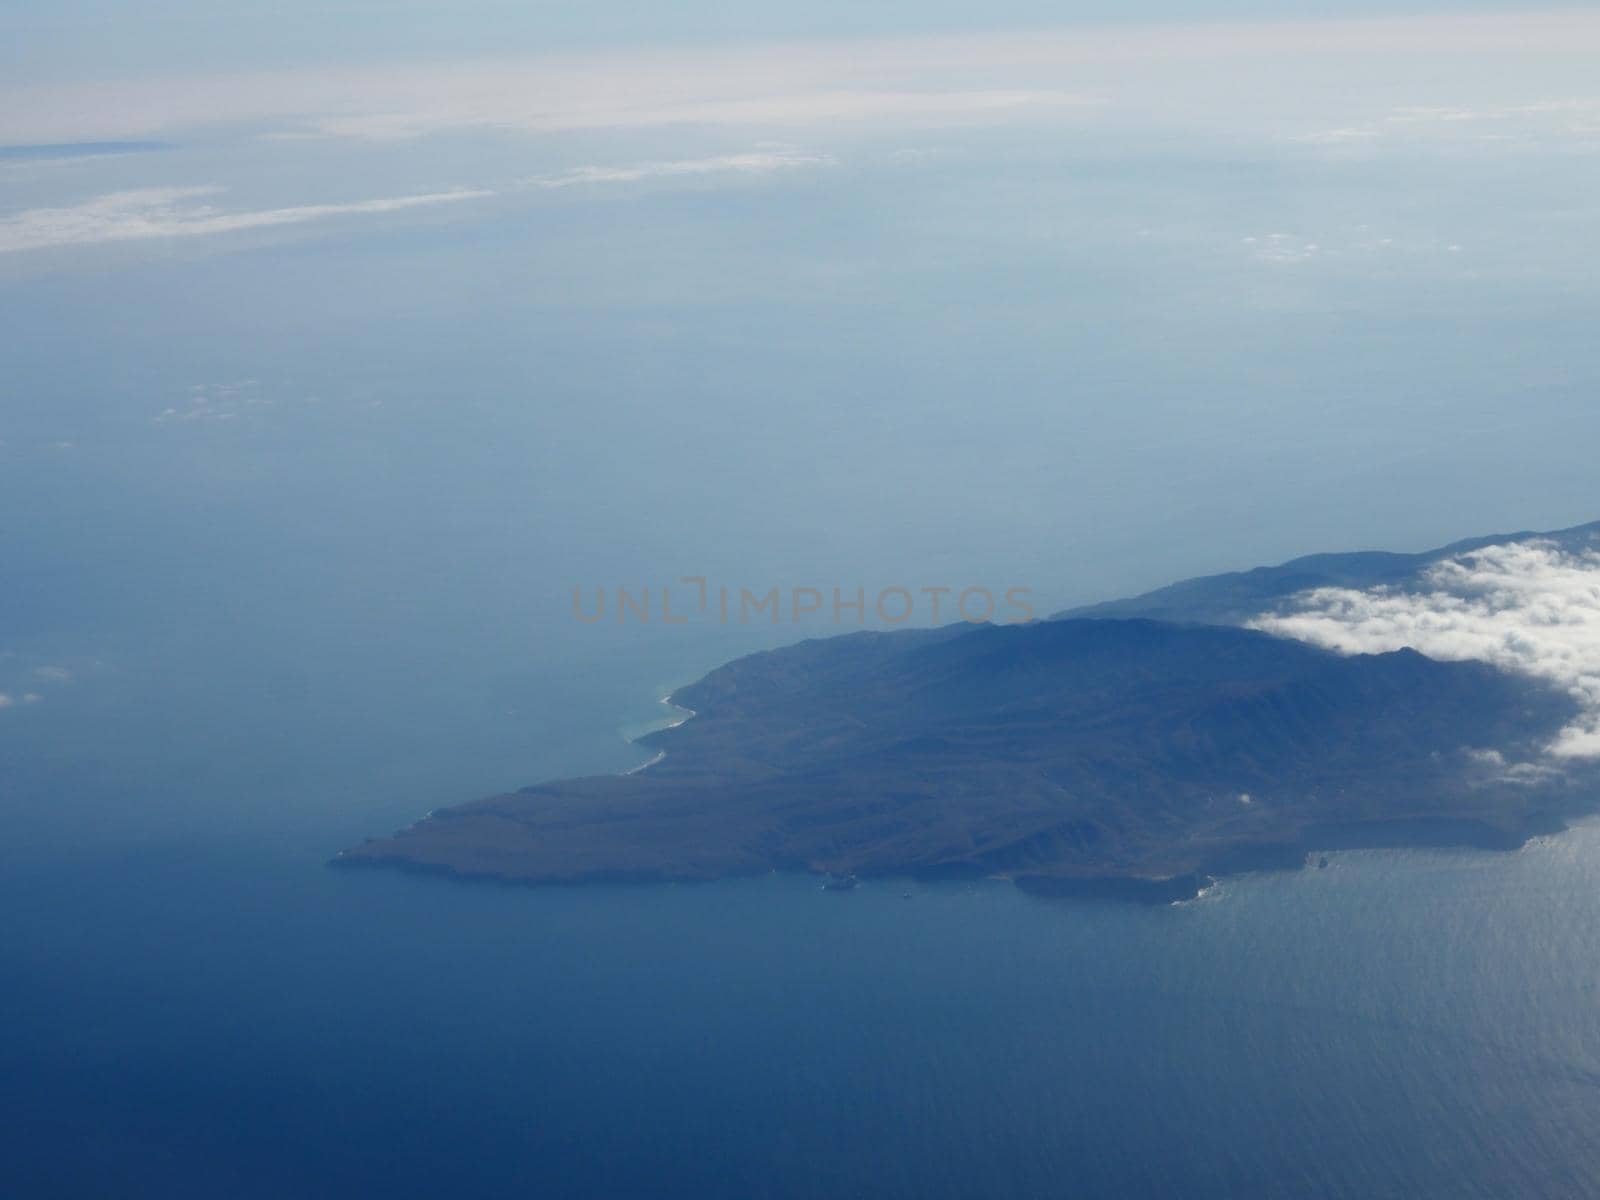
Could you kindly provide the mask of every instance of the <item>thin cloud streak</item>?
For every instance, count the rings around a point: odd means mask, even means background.
[[[1402,86],[1415,77],[1418,58],[1447,65],[1466,87],[1482,77],[1481,61],[1522,62],[1539,81],[1558,63],[1580,64],[1600,52],[1600,12],[1560,10],[1465,16],[1087,28],[1060,31],[755,45],[728,49],[641,52],[393,66],[373,65],[0,88],[0,141],[25,142],[146,137],[205,126],[264,127],[282,134],[392,140],[462,129],[536,131],[649,128],[678,124],[789,125],[840,121],[939,124],[1009,120],[1082,111],[1100,104],[1183,115],[1224,76],[1226,93],[1250,76],[1284,102],[1300,96],[1305,69],[1339,80],[1353,57],[1371,66],[1388,60]]]
[[[828,91],[656,103],[646,99],[620,108],[609,98],[598,106],[575,101],[556,107],[537,106],[519,111],[514,90],[498,95],[481,108],[469,101],[431,111],[368,114],[320,119],[290,136],[315,136],[380,141],[403,141],[436,133],[467,129],[513,130],[536,133],[610,129],[649,129],[674,126],[812,126],[824,123],[965,124],[1023,115],[1089,109],[1098,102],[1085,96],[1049,90],[863,91]]]
[[[207,236],[253,229],[297,224],[344,216],[382,214],[494,196],[494,191],[465,189],[337,204],[307,205],[255,211],[226,212],[196,201],[224,190],[211,186],[142,189],[109,193],[75,205],[30,209],[0,220],[0,254],[63,246],[139,239]]]
[[[115,191],[72,205],[31,209],[0,219],[0,254],[99,243],[144,239],[205,236],[304,223],[349,216],[383,214],[499,196],[503,192],[481,187],[336,204],[303,205],[262,210],[224,211],[202,201],[226,190],[213,185]],[[515,188],[545,191],[588,185],[622,184],[661,179],[753,176],[836,165],[833,156],[777,151],[726,155],[695,159],[658,161],[616,166],[584,165],[559,173],[522,180]]]
[[[696,159],[650,162],[627,166],[580,166],[560,173],[524,180],[526,186],[551,190],[598,184],[641,182],[657,178],[709,176],[726,174],[756,175],[802,168],[833,166],[837,160],[830,156],[786,153],[753,153]]]

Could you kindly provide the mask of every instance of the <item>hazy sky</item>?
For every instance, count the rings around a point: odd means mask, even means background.
[[[1323,548],[1425,546],[1488,530],[1567,525],[1600,515],[1593,479],[1597,211],[1600,177],[1600,12],[1453,5],[1219,6],[906,5],[533,4],[273,6],[268,4],[8,7],[0,36],[14,62],[0,86],[1,483],[15,628],[97,623],[183,607],[286,611],[315,602],[477,614],[560,605],[572,586],[711,574],[750,585],[983,583],[1029,586],[1052,607]]]
[[[52,79],[100,75],[141,75],[179,70],[298,65],[308,61],[353,62],[670,45],[684,47],[769,40],[1028,30],[1101,24],[1203,23],[1268,19],[1543,11],[1551,5],[1462,0],[1415,0],[1402,6],[1382,0],[1316,0],[1287,7],[1271,0],[1215,0],[1199,5],[1164,0],[1001,0],[981,5],[950,0],[881,0],[872,4],[819,0],[804,5],[697,0],[663,3],[656,0],[469,0],[446,6],[423,0],[370,3],[275,4],[257,0],[163,0],[133,5],[104,0],[65,0],[48,6],[12,4],[0,16],[0,31],[16,62],[8,75]]]

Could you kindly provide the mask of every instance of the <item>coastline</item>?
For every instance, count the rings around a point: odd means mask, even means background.
[[[659,703],[682,714],[674,719],[664,718],[647,724],[642,731],[625,739],[629,745],[636,745],[650,737],[679,727],[695,716],[695,711],[676,704],[673,699],[679,689],[675,689],[659,699]],[[649,760],[617,773],[622,776],[631,776],[639,774],[660,763],[666,756],[666,750],[658,750]]]
[[[1593,810],[1592,787],[1567,774],[1514,788],[1460,746],[1502,745],[1521,762],[1523,747],[1570,717],[1571,700],[1478,665],[1436,662],[1414,653],[1343,657],[1251,631],[1135,620],[1071,621],[1012,629],[981,629],[938,640],[866,634],[805,642],[739,659],[658,698],[663,718],[622,734],[652,754],[613,774],[553,780],[440,810],[395,834],[346,849],[339,865],[386,865],[516,883],[695,882],[779,871],[881,878],[1004,878],[1033,895],[1170,904],[1194,899],[1217,878],[1300,868],[1320,850],[1463,847],[1506,851],[1566,828],[1565,817]],[[670,733],[698,715],[702,722],[674,743]]]
[[[1257,873],[1303,871],[1316,855],[1349,850],[1391,850],[1457,849],[1504,853],[1520,850],[1533,840],[1566,832],[1574,819],[1597,816],[1598,804],[1535,814],[1511,828],[1465,818],[1444,817],[1342,822],[1307,827],[1300,837],[1271,842],[1245,843],[1225,847],[1199,867],[1165,876],[1105,873],[1079,875],[1031,873],[995,876],[974,864],[954,863],[934,867],[848,871],[866,881],[914,880],[932,882],[979,878],[1006,881],[1030,896],[1048,900],[1105,901],[1158,907],[1185,904],[1223,880]],[[664,871],[607,869],[556,878],[528,876],[394,854],[362,854],[342,851],[328,862],[330,866],[399,869],[409,873],[520,887],[710,883],[780,871],[819,879],[841,871],[798,864],[767,864],[695,875]]]
[[[1310,826],[1296,839],[1231,846],[1195,870],[1162,877],[1106,874],[1080,877],[1031,874],[1014,877],[1014,885],[1033,895],[1056,898],[1107,899],[1154,905],[1180,903],[1196,899],[1204,890],[1221,880],[1246,874],[1303,870],[1316,855],[1349,850],[1383,850],[1460,849],[1503,853],[1518,851],[1535,839],[1568,832],[1571,819],[1594,813],[1596,805],[1564,812],[1550,811],[1531,814],[1510,828],[1468,818],[1420,817],[1327,823]]]

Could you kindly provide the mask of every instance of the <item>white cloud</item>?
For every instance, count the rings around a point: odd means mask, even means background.
[[[1545,764],[1525,762],[1510,763],[1500,751],[1490,748],[1474,748],[1468,750],[1467,755],[1469,759],[1488,772],[1489,776],[1499,782],[1530,784],[1540,783],[1560,775],[1560,770]]]
[[[959,90],[945,91],[843,90],[686,98],[641,96],[632,100],[598,96],[599,103],[586,103],[577,98],[522,97],[514,86],[494,96],[453,96],[436,107],[316,118],[288,136],[324,136],[379,141],[400,141],[442,132],[477,129],[553,132],[604,129],[649,129],[672,126],[758,126],[776,128],[842,123],[891,123],[897,126],[964,124],[1088,107],[1095,103],[1086,97],[1052,90]]]
[[[688,160],[650,162],[627,166],[581,166],[556,174],[525,180],[529,186],[546,189],[558,189],[591,184],[636,182],[656,178],[734,174],[754,175],[799,168],[833,165],[837,161],[830,156],[808,155],[784,152],[739,154]]]
[[[4,693],[0,693],[0,709],[5,709],[13,706],[15,702],[9,694]]]
[[[1264,262],[1279,264],[1300,263],[1316,257],[1320,252],[1320,244],[1285,233],[1271,233],[1260,236],[1250,236],[1242,239],[1254,258]]]
[[[1127,23],[1059,30],[658,50],[438,63],[344,66],[128,80],[0,86],[0,141],[19,143],[162,137],[205,126],[385,140],[449,130],[629,129],[691,124],[786,126],[871,122],[886,126],[974,124],[1070,114],[1098,102],[1140,118],[1209,121],[1230,134],[1244,123],[1287,134],[1364,125],[1401,105],[1471,108],[1538,103],[1580,88],[1600,47],[1600,13],[1572,10],[1354,20],[1281,20],[1248,24],[1159,25]],[[1363,87],[1348,87],[1356,69]]]
[[[1378,131],[1372,128],[1354,127],[1347,127],[1289,135],[1289,140],[1321,145],[1345,145],[1368,141],[1379,136]]]
[[[244,415],[276,407],[276,400],[261,393],[259,381],[252,378],[233,382],[192,386],[180,406],[168,406],[151,419],[158,424],[205,421],[230,421]]]
[[[501,193],[486,189],[465,189],[354,202],[227,212],[203,201],[225,190],[214,186],[142,189],[109,193],[69,206],[30,209],[0,219],[0,254],[54,247],[139,239],[204,236],[366,214],[381,214],[491,197]],[[772,151],[613,166],[587,165],[556,174],[523,180],[521,186],[539,189],[558,189],[588,184],[623,183],[659,178],[757,174],[834,165],[832,156]],[[235,416],[243,405],[268,402],[239,394],[254,386],[254,380],[240,384],[220,386],[190,398],[186,408],[169,408],[154,418],[159,421]]]
[[[55,683],[62,684],[71,683],[74,677],[70,671],[63,667],[47,665],[35,668],[33,672],[34,678],[46,683]]]
[[[1469,107],[1433,105],[1407,105],[1396,107],[1367,124],[1288,135],[1288,140],[1327,147],[1368,147],[1379,144],[1392,144],[1408,149],[1421,145],[1436,146],[1501,143],[1509,148],[1592,147],[1600,137],[1600,98],[1569,98]]]
[[[1349,654],[1386,652],[1405,647],[1442,660],[1476,660],[1564,687],[1583,706],[1580,718],[1561,732],[1548,751],[1560,758],[1600,758],[1600,549],[1568,552],[1550,542],[1530,541],[1493,546],[1438,563],[1425,572],[1423,590],[1325,588],[1299,594],[1280,612],[1264,615],[1251,622],[1254,627]]]
[[[1331,265],[1341,263],[1348,266],[1375,265],[1385,260],[1408,260],[1415,264],[1431,262],[1437,266],[1443,256],[1460,256],[1465,249],[1461,243],[1447,241],[1436,235],[1385,236],[1368,225],[1358,225],[1313,234],[1276,232],[1244,236],[1239,243],[1246,255],[1254,261],[1279,267],[1319,263]],[[1453,269],[1460,264],[1445,263]]]
[[[1563,99],[1473,108],[1458,108],[1434,106],[1409,106],[1398,109],[1386,118],[1390,123],[1400,125],[1459,124],[1493,122],[1563,122],[1569,128],[1594,131],[1600,121],[1600,98],[1567,98]]]
[[[264,210],[227,212],[198,200],[224,190],[213,186],[143,189],[110,193],[71,206],[31,209],[0,219],[0,254],[59,246],[136,239],[204,236],[257,228],[287,225],[349,215],[386,213],[491,196],[493,192],[466,189],[338,204],[308,205]]]

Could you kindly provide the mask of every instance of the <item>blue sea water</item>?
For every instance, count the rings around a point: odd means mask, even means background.
[[[498,719],[477,712],[478,745],[461,729],[387,743],[371,728],[396,705],[370,692],[367,716],[339,718],[339,704],[286,719],[273,679],[198,730],[187,760],[181,718],[114,700],[95,753],[74,752],[82,726],[37,706],[27,754],[9,740],[0,930],[0,1159],[6,1196],[775,1196],[1577,1197],[1591,1195],[1600,1164],[1599,824],[1503,854],[1340,852],[1322,870],[1229,879],[1190,904],[1159,908],[1033,900],[1002,883],[871,883],[844,895],[789,874],[704,885],[526,889],[326,866],[332,849],[494,784],[521,760],[532,773],[624,767],[641,757],[618,734],[655,713],[652,676],[719,649],[649,641],[566,697],[566,716],[526,726],[503,696]],[[508,681],[504,695],[525,701],[533,685]]]

